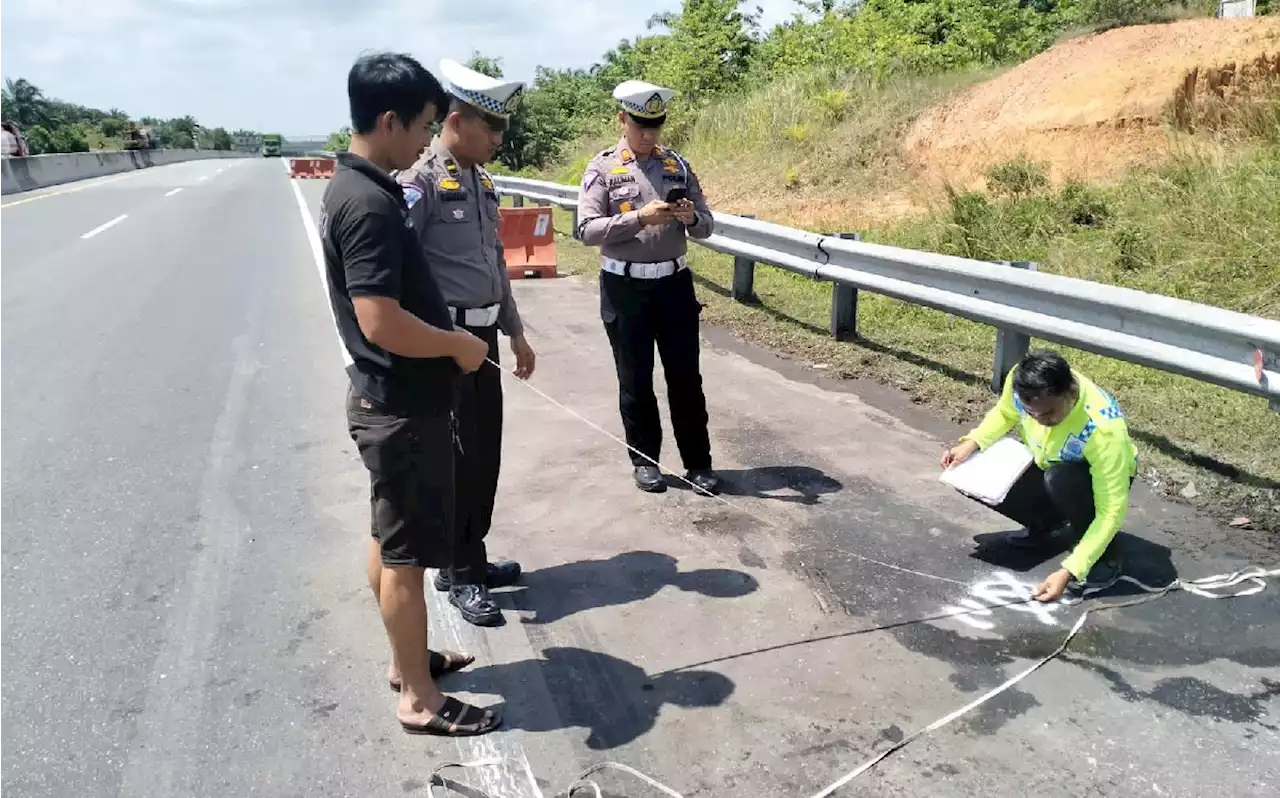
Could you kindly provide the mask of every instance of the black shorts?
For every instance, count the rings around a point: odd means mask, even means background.
[[[349,390],[347,400],[347,415],[349,431],[370,474],[371,490],[371,534],[380,543],[383,565],[440,568],[451,566],[455,503],[455,431],[453,417],[448,413],[417,415],[386,412]]]

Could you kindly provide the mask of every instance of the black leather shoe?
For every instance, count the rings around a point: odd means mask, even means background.
[[[714,472],[708,469],[696,469],[687,472],[686,477],[700,492],[709,495],[716,495],[720,492],[721,482]]]
[[[500,609],[489,593],[487,588],[482,585],[459,585],[450,588],[449,602],[458,609],[465,620],[472,624],[480,626],[498,626],[504,621]]]
[[[641,490],[653,493],[665,492],[667,486],[660,469],[655,466],[646,465],[634,467],[634,477],[637,487]]]
[[[522,573],[521,565],[510,560],[497,563],[489,563],[486,567],[485,586],[491,589],[511,586],[517,583]],[[433,582],[436,591],[447,592],[450,588],[452,582],[451,575],[448,569],[441,569],[436,572]]]

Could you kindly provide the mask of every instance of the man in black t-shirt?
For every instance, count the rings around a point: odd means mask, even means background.
[[[349,153],[341,155],[321,206],[320,225],[332,310],[349,360],[348,427],[371,477],[371,545],[368,573],[391,643],[393,658],[388,680],[401,692],[396,714],[406,732],[455,736],[483,734],[500,725],[498,715],[445,696],[436,686],[432,676],[467,665],[471,658],[447,652],[428,652],[424,570],[451,564],[456,429],[452,412],[456,379],[481,367],[489,345],[462,329],[456,331],[408,217],[401,188],[387,173],[411,166],[430,139],[430,127],[443,103],[442,85],[410,56],[384,53],[361,57],[349,71],[348,86],[353,132]]]

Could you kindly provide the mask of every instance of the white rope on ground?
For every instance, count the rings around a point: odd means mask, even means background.
[[[761,523],[779,530],[786,531],[783,524],[718,495],[708,493],[686,478],[675,471],[664,466],[657,460],[631,446],[625,441],[541,390],[527,381],[516,377],[517,381],[553,405],[563,410],[607,437],[648,461],[664,472],[669,473],[693,489],[695,493],[713,498],[727,506]],[[932,580],[965,586],[963,581],[919,571],[885,562],[853,553],[848,553],[851,557],[889,569]],[[492,359],[486,358],[486,362],[507,373],[514,375],[510,370],[505,369]]]
[[[1062,654],[1092,613],[1134,606],[1154,600],[1178,589],[1209,599],[1235,598],[1257,594],[1266,588],[1265,578],[1280,575],[1280,568],[1265,570],[1259,567],[1251,567],[1229,574],[1221,574],[1188,581],[1176,580],[1161,588],[1149,586],[1131,577],[1121,577],[1121,581],[1132,583],[1149,594],[1134,599],[1100,605],[1083,611],[1061,643],[1054,651],[982,696],[909,735],[812,796],[812,798],[826,798],[917,738],[939,729],[1017,684],[1047,663]],[[1249,588],[1231,593],[1216,592],[1248,582]]]
[[[595,798],[603,798],[602,792],[597,784],[588,777],[601,770],[608,768],[616,769],[630,774],[644,781],[670,798],[683,798],[683,796],[672,789],[639,771],[626,765],[606,761],[594,765],[583,773],[569,787],[566,792],[566,798],[573,798],[575,791],[584,787],[588,787],[593,790]]]
[[[1116,581],[1132,583],[1147,594],[1133,599],[1104,604],[1084,610],[1055,650],[985,694],[914,732],[865,762],[811,797],[827,798],[911,742],[943,727],[1014,686],[1063,653],[1092,613],[1140,605],[1160,598],[1176,590],[1211,599],[1237,598],[1254,595],[1266,589],[1266,578],[1280,576],[1280,567],[1269,569],[1252,566],[1227,574],[1219,574],[1192,580],[1177,579],[1162,587],[1153,587],[1126,575]],[[671,798],[684,798],[680,793],[633,768],[619,763],[604,761],[590,767],[570,785],[565,798],[573,798],[575,791],[590,788],[596,798],[602,798],[601,789],[589,777],[600,770],[612,768],[634,775]],[[585,417],[524,380],[518,380],[535,393],[668,473],[676,474]],[[916,571],[854,554],[856,558],[894,570],[940,581],[964,585],[961,581]],[[724,504],[769,526],[782,530],[782,525],[719,496],[712,496]],[[490,759],[467,763],[451,763],[443,765],[432,774],[433,784],[440,770],[449,767],[476,767],[500,764],[506,759]],[[710,496],[689,480],[676,476],[699,493]],[[1244,584],[1249,585],[1244,589],[1228,593],[1220,592]],[[493,360],[486,358],[487,362],[503,371],[507,371]],[[537,790],[537,784],[526,763],[526,771]]]

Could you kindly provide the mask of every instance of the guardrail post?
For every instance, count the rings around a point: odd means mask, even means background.
[[[733,262],[732,296],[735,301],[746,304],[755,304],[760,301],[754,292],[754,274],[755,262],[743,256],[735,256]],[[754,215],[742,213],[741,217],[755,219]]]
[[[570,236],[572,240],[577,240],[577,236],[579,224],[579,206],[575,204],[572,209],[571,214],[572,215]]]
[[[518,194],[514,194],[512,198],[513,203],[513,207],[518,208],[522,208],[524,205],[524,197]]]
[[[837,282],[833,284],[830,317],[830,335],[838,341],[848,341],[857,339],[857,287]],[[833,235],[842,239],[860,241],[862,237],[860,233],[839,233]]]
[[[1009,373],[1028,352],[1030,344],[1030,335],[1016,331],[997,328],[995,346],[991,387],[993,393],[1000,394],[1003,390],[1004,382]],[[1034,271],[1038,270],[1035,262],[1017,261],[997,261],[1002,265]]]

